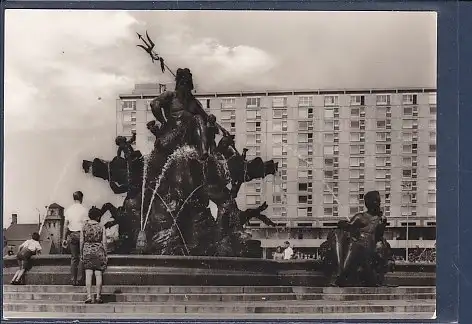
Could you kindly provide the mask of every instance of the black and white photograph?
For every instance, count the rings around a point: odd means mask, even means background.
[[[420,11],[300,11],[150,10],[146,11],[9,9],[5,11],[4,59],[3,318],[139,319],[429,319],[436,317],[436,264],[437,12]]]

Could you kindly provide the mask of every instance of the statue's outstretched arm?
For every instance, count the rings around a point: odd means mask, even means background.
[[[126,142],[131,145],[132,144],[136,141],[136,134],[137,133],[133,132],[132,137]]]

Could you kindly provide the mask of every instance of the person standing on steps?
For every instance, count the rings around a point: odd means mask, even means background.
[[[101,296],[102,284],[102,273],[107,267],[107,242],[105,227],[101,224],[99,222],[102,215],[101,210],[96,208],[91,208],[88,214],[89,220],[85,221],[84,225],[80,234],[80,250],[81,260],[85,269],[87,297],[85,303],[104,303]],[[95,273],[96,281],[96,298],[94,302],[93,297],[91,290],[92,288],[92,278]]]
[[[289,241],[286,241],[285,243],[284,256],[284,260],[291,260],[293,258],[294,254],[294,252],[291,246]]]
[[[64,237],[63,246],[65,248],[69,246],[71,257],[71,284],[75,286],[83,285],[83,266],[80,260],[80,233],[86,220],[88,220],[88,210],[83,205],[83,194],[80,190],[73,193],[74,202],[65,212],[65,219],[63,237]]]

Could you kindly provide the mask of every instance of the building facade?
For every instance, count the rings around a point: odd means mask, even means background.
[[[389,230],[386,235],[392,247],[401,254],[408,248],[433,248],[436,235],[436,89],[364,89],[323,91],[319,90],[211,93],[194,93],[207,112],[214,114],[222,126],[235,135],[238,149],[248,148],[248,159],[259,156],[264,160],[274,159],[279,162],[279,174],[244,184],[238,196],[238,204],[241,209],[257,206],[265,201],[270,205],[266,212],[279,226],[269,229],[259,222],[251,222],[248,227],[253,229],[254,238],[260,239],[268,257],[274,248],[288,239],[301,252],[313,255],[332,227],[341,219],[345,219],[364,209],[363,194],[371,190],[381,191],[384,214],[388,219]],[[120,96],[117,102],[117,135],[131,136],[132,132],[137,132],[136,147],[144,152],[150,152],[155,137],[146,129],[146,123],[154,119],[148,103],[163,90],[162,85],[137,85],[132,93]]]

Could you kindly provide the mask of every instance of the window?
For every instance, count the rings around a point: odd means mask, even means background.
[[[430,132],[429,135],[431,141],[436,141],[436,132]]]
[[[246,204],[251,205],[261,204],[260,203],[260,196],[258,195],[246,195]]]
[[[273,131],[276,132],[286,131],[287,129],[287,121],[274,121],[273,124]]]
[[[311,145],[303,144],[299,144],[298,147],[298,154],[302,156],[312,155],[310,154],[312,151],[312,147]]]
[[[404,119],[403,122],[403,128],[406,129],[412,129],[413,127],[413,125],[414,121],[410,119]]]
[[[136,101],[127,100],[123,100],[122,103],[122,110],[126,111],[131,110],[136,110]]]
[[[377,132],[376,135],[376,140],[382,142],[388,141],[387,140],[387,134],[389,133],[383,132]]]
[[[307,191],[308,189],[308,183],[299,183],[298,186],[298,190],[301,191]]]
[[[436,157],[432,156],[430,156],[429,159],[429,166],[436,166]]]
[[[325,195],[323,196],[323,200],[325,204],[332,204],[334,200],[333,201],[333,196],[330,194]]]
[[[361,133],[355,132],[351,132],[350,135],[350,141],[355,142],[359,142],[361,138]]]
[[[432,105],[436,105],[437,103],[437,95],[436,93],[433,93],[429,94],[429,104]]]
[[[387,174],[387,170],[383,169],[376,169],[375,174],[376,178],[379,179],[385,179]]]
[[[401,212],[402,216],[411,216],[412,212],[414,209],[414,207],[412,206],[402,206],[401,208]]]
[[[298,143],[308,143],[308,135],[310,134],[304,133],[299,133],[298,136]]]
[[[337,106],[338,104],[338,96],[325,96],[324,99],[324,106]]]
[[[357,204],[359,203],[359,199],[357,194],[351,194],[349,197],[349,204]]]
[[[353,179],[359,179],[360,177],[360,170],[350,170],[350,178]]]
[[[375,115],[378,118],[386,118],[387,116],[387,107],[384,107],[380,106],[376,108]]]
[[[428,181],[428,190],[431,191],[435,191],[436,189],[436,181]]]
[[[412,116],[413,114],[413,108],[411,107],[404,107],[403,110],[403,115],[406,116]]]
[[[311,195],[299,195],[298,198],[298,203],[308,203],[308,200],[311,199]]]
[[[386,127],[386,121],[384,120],[377,120],[376,124],[378,129],[385,129]]]
[[[402,160],[402,165],[405,166],[412,166],[412,158],[410,157],[403,157]]]
[[[323,151],[325,156],[326,155],[333,155],[334,153],[334,147],[332,146],[324,146]]]
[[[354,191],[359,191],[360,185],[360,183],[358,182],[350,182],[349,184],[349,188],[351,192]]]
[[[287,111],[284,109],[274,109],[273,112],[273,118],[276,119],[280,119],[287,116]]]
[[[404,194],[403,193],[401,198],[402,204],[411,204],[412,202],[412,195],[408,193]]]
[[[272,107],[277,108],[283,108],[287,106],[287,98],[285,97],[273,97],[272,102]]]
[[[309,174],[311,174],[308,172],[312,170],[298,170],[298,178],[301,179],[307,179]]]
[[[246,143],[248,145],[255,145],[261,143],[261,135],[259,134],[247,134],[247,138]]]
[[[299,99],[299,107],[312,107],[313,105],[313,96],[300,96]]]
[[[380,191],[385,191],[386,189],[386,182],[384,181],[375,181],[375,188]]]
[[[281,156],[283,155],[283,151],[284,151],[282,146],[275,146],[273,147],[272,148],[272,155],[275,156]]]
[[[327,142],[334,142],[334,133],[324,133],[324,141]]]
[[[273,139],[273,143],[275,144],[278,144],[287,143],[287,134],[274,134],[272,135]]]
[[[356,120],[352,120],[351,119],[350,124],[351,129],[359,129],[360,127],[360,122]]]
[[[298,117],[303,119],[307,119],[308,117],[308,108],[306,107],[300,107],[298,110]]]
[[[359,167],[362,159],[357,157],[351,157],[350,160],[350,167]]]
[[[432,153],[436,152],[436,144],[430,144],[429,147],[429,152]]]
[[[246,112],[246,118],[249,119],[253,119],[260,118],[261,116],[259,111],[253,110],[249,110],[247,111]]]
[[[428,216],[436,216],[436,208],[434,207],[428,207]]]
[[[334,129],[334,121],[325,120],[324,123],[324,130],[329,131],[333,131]]]
[[[411,132],[403,132],[402,135],[402,140],[404,141],[411,142],[413,139],[413,133]]]
[[[404,169],[403,168],[402,173],[403,178],[411,178],[412,174],[412,170],[410,169]]]
[[[282,203],[282,195],[280,194],[274,194],[273,197],[273,203],[278,203],[278,204]]]
[[[235,118],[235,111],[233,110],[224,110],[222,111],[221,112],[221,119],[224,120],[228,120],[234,118]]]
[[[354,95],[352,96],[351,97],[350,104],[353,106],[360,105],[364,105],[364,99],[365,97],[361,95]]]
[[[333,178],[333,174],[334,174],[333,170],[325,170],[324,173],[324,178],[327,179],[331,179]]]
[[[412,190],[413,183],[410,181],[402,181],[402,185],[401,183],[402,189],[403,191],[407,191]]]
[[[377,144],[376,147],[376,153],[379,154],[386,154],[386,145],[382,144]]]
[[[298,130],[301,131],[308,131],[309,123],[308,121],[299,121],[298,124]]]
[[[137,122],[136,121],[136,112],[131,112],[127,113],[123,113],[123,123]]]
[[[436,169],[434,168],[429,168],[428,171],[428,177],[431,178],[436,178]]]
[[[403,145],[402,150],[403,153],[412,153],[412,145],[408,144],[404,144],[406,145]]]
[[[356,107],[357,108],[351,108],[350,113],[352,117],[359,117],[360,115],[360,109]]]
[[[246,101],[246,106],[249,108],[256,108],[260,107],[260,98],[249,97]]]
[[[324,210],[324,216],[332,216],[333,212],[333,208],[331,207],[325,207]]]
[[[308,216],[307,209],[308,208],[298,208],[297,213],[298,217],[306,217]]]
[[[360,146],[358,145],[351,145],[350,148],[350,154],[355,155],[360,154]]]
[[[328,108],[324,109],[324,118],[331,119],[329,118],[334,118],[334,110],[332,109],[326,109]]]
[[[435,106],[430,106],[430,114],[432,115],[436,115],[437,113],[437,107]]]
[[[436,194],[434,193],[429,193],[428,196],[428,203],[436,203]]]
[[[248,122],[246,123],[247,129],[247,131],[250,132],[255,132],[256,130],[256,123],[254,122]]]
[[[376,157],[376,166],[381,167],[385,167],[387,163],[387,158],[385,157]]]
[[[325,158],[324,161],[325,166],[333,166],[334,164],[334,159],[332,158]]]
[[[390,95],[377,95],[376,98],[376,104],[379,105],[389,105],[390,103]]]
[[[429,128],[432,129],[436,129],[436,121],[437,120],[433,119],[429,121]]]
[[[273,214],[278,216],[282,216],[282,214],[286,213],[286,211],[285,207],[273,207]]]
[[[223,98],[221,102],[221,107],[224,108],[235,108],[236,103],[236,99],[234,98]]]
[[[402,100],[403,104],[408,105],[416,104],[417,100],[417,95],[413,94],[406,94],[405,96],[404,94]]]

